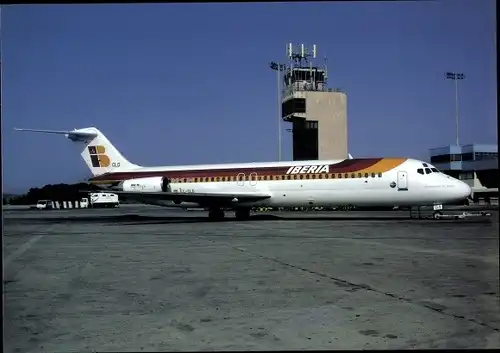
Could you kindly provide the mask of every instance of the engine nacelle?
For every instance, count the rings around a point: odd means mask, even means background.
[[[121,183],[120,188],[122,191],[129,192],[135,192],[133,191],[142,192],[170,192],[170,181],[165,177],[148,177],[146,178],[141,178],[125,180],[125,181]]]

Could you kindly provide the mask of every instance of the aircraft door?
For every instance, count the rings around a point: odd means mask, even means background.
[[[408,190],[408,173],[405,171],[398,171],[398,176],[397,181],[398,191],[403,191]]]
[[[252,172],[251,174],[250,172],[250,186],[256,186],[258,177],[256,172]]]
[[[245,174],[243,173],[239,173],[237,176],[237,185],[240,186],[244,186],[245,178]]]

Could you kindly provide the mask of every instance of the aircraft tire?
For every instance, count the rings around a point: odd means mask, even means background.
[[[435,213],[434,211],[433,218],[436,219],[440,219],[442,215],[442,212],[438,211],[436,211]]]
[[[223,210],[221,209],[216,208],[214,209],[210,209],[209,212],[209,219],[213,221],[218,221],[224,219],[225,215]]]
[[[242,209],[239,209],[235,210],[235,216],[237,220],[242,220],[240,221],[248,220],[250,217],[250,209],[246,208]]]

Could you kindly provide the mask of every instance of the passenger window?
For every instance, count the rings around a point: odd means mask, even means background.
[[[378,176],[379,178],[382,177],[382,173],[378,173]]]
[[[425,170],[426,174],[430,174],[431,172],[432,171],[428,168],[425,168]]]
[[[354,172],[353,174],[352,172],[351,177],[351,178],[355,178],[356,177]]]
[[[345,173],[344,177],[347,178],[349,177],[348,173]]]
[[[316,175],[314,173],[312,176],[312,179],[316,179]]]
[[[375,178],[375,173],[371,173],[372,178]]]
[[[358,173],[358,178],[362,178],[362,174],[360,173]]]
[[[320,179],[322,179],[322,174],[319,174],[318,177]]]
[[[419,174],[424,175],[424,173],[423,168],[419,168],[418,170],[417,168],[417,171]]]
[[[308,174],[306,174],[306,179],[309,179],[310,177],[310,175]]]
[[[368,175],[370,174],[366,173],[364,174],[365,178],[368,178],[370,176]]]
[[[338,178],[342,178],[342,174],[338,174]]]

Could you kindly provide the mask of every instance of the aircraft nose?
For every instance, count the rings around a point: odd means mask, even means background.
[[[460,181],[458,181],[457,189],[457,193],[461,194],[460,195],[460,197],[467,198],[472,195],[472,189],[469,185],[464,182]]]

